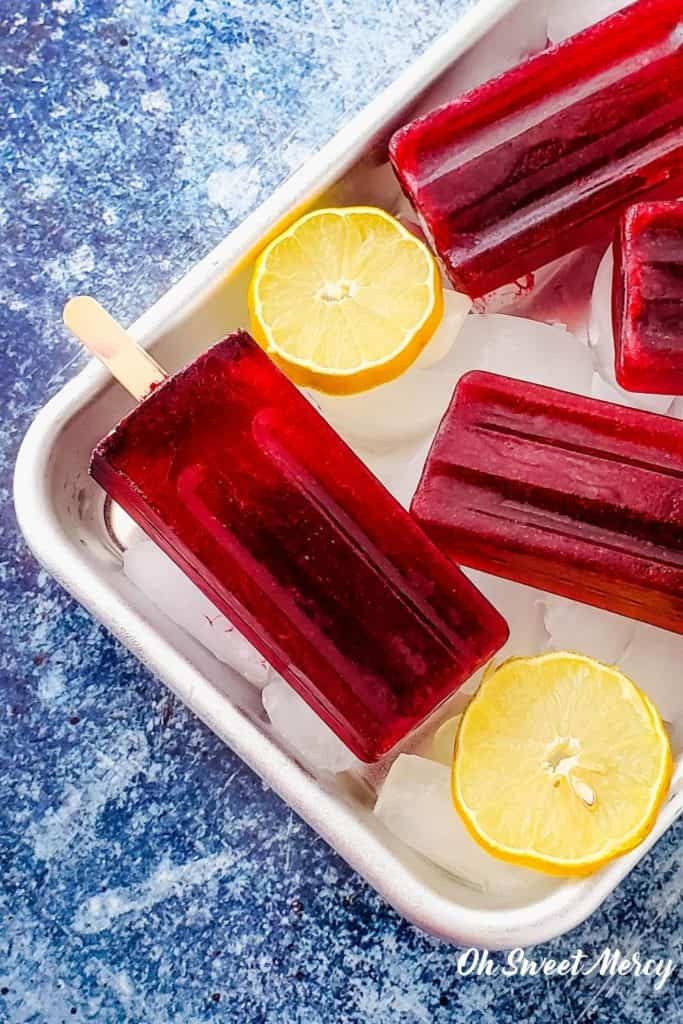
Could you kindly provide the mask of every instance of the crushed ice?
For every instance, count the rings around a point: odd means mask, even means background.
[[[262,692],[263,705],[273,729],[295,755],[301,758],[315,773],[326,772],[333,774],[360,768],[360,763],[345,745],[293,689],[279,677],[269,682]]]
[[[461,819],[453,810],[450,791],[450,768],[435,761],[414,755],[400,754],[393,764],[379,794],[374,812],[392,834],[432,862],[463,882],[493,895],[500,895],[536,889],[548,884],[535,872],[509,865],[490,856],[470,837]]]
[[[207,649],[220,661],[231,666],[252,684],[260,688],[266,684],[270,670],[268,664],[249,642],[215,607],[196,586],[154,542],[142,538],[124,552],[124,571],[129,580],[142,591],[156,607]]]

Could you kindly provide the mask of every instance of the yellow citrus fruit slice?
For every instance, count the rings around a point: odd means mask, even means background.
[[[425,245],[385,211],[371,206],[316,210],[303,216],[264,249],[255,265],[249,291],[250,326],[257,341],[295,382],[331,394],[352,394],[383,384],[397,377],[412,364],[433,335],[443,316],[443,296],[439,271],[433,256]]]
[[[452,775],[453,801],[473,837],[492,854],[505,861],[559,876],[584,876],[636,846],[651,831],[669,786],[672,769],[670,744],[658,712],[648,698],[619,670],[575,653],[557,652],[534,657],[510,659],[485,680],[465,712],[457,734]]]

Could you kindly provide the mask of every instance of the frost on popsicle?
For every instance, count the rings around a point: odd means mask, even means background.
[[[450,793],[450,769],[444,765],[426,758],[401,753],[393,764],[379,795],[374,813],[397,838],[452,875],[469,885],[495,895],[509,895],[547,884],[534,872],[508,865],[492,857],[471,838],[453,806]]]

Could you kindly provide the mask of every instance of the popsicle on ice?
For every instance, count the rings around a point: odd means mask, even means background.
[[[387,752],[499,649],[507,639],[507,625],[490,604],[442,554],[248,334],[239,331],[155,388],[94,450],[91,471],[96,480],[176,562],[300,694],[359,758],[371,762]]]
[[[683,179],[683,5],[680,0],[642,0],[399,130],[390,141],[390,155],[397,174],[454,286],[475,298],[524,275],[613,229],[626,204],[649,194],[673,195]]]
[[[683,432],[677,420],[475,370],[461,378],[450,407],[438,431],[410,511],[445,553],[463,564],[672,630],[683,634]]]
[[[683,202],[651,202],[637,204],[628,209],[620,225],[614,245],[613,312],[616,375],[621,386],[630,391],[661,394],[683,394]]]

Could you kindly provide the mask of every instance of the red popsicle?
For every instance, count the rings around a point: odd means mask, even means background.
[[[683,633],[683,429],[677,420],[483,372],[473,372],[461,378],[450,407],[438,431],[410,511],[446,554],[463,564]]]
[[[409,516],[247,334],[237,332],[155,389],[96,449],[91,474],[194,581],[358,756],[367,762],[381,757],[434,710],[502,646],[507,636],[506,623],[451,562],[443,557]]]
[[[626,390],[646,393],[683,394],[683,202],[652,202],[633,205],[625,214],[616,237],[613,286],[613,313],[616,377]]]
[[[627,203],[650,194],[678,195],[683,179],[683,0],[642,0],[447,105],[401,128],[390,141],[390,156],[404,191],[418,212],[424,228],[456,288],[475,298],[516,279],[612,230]]]

